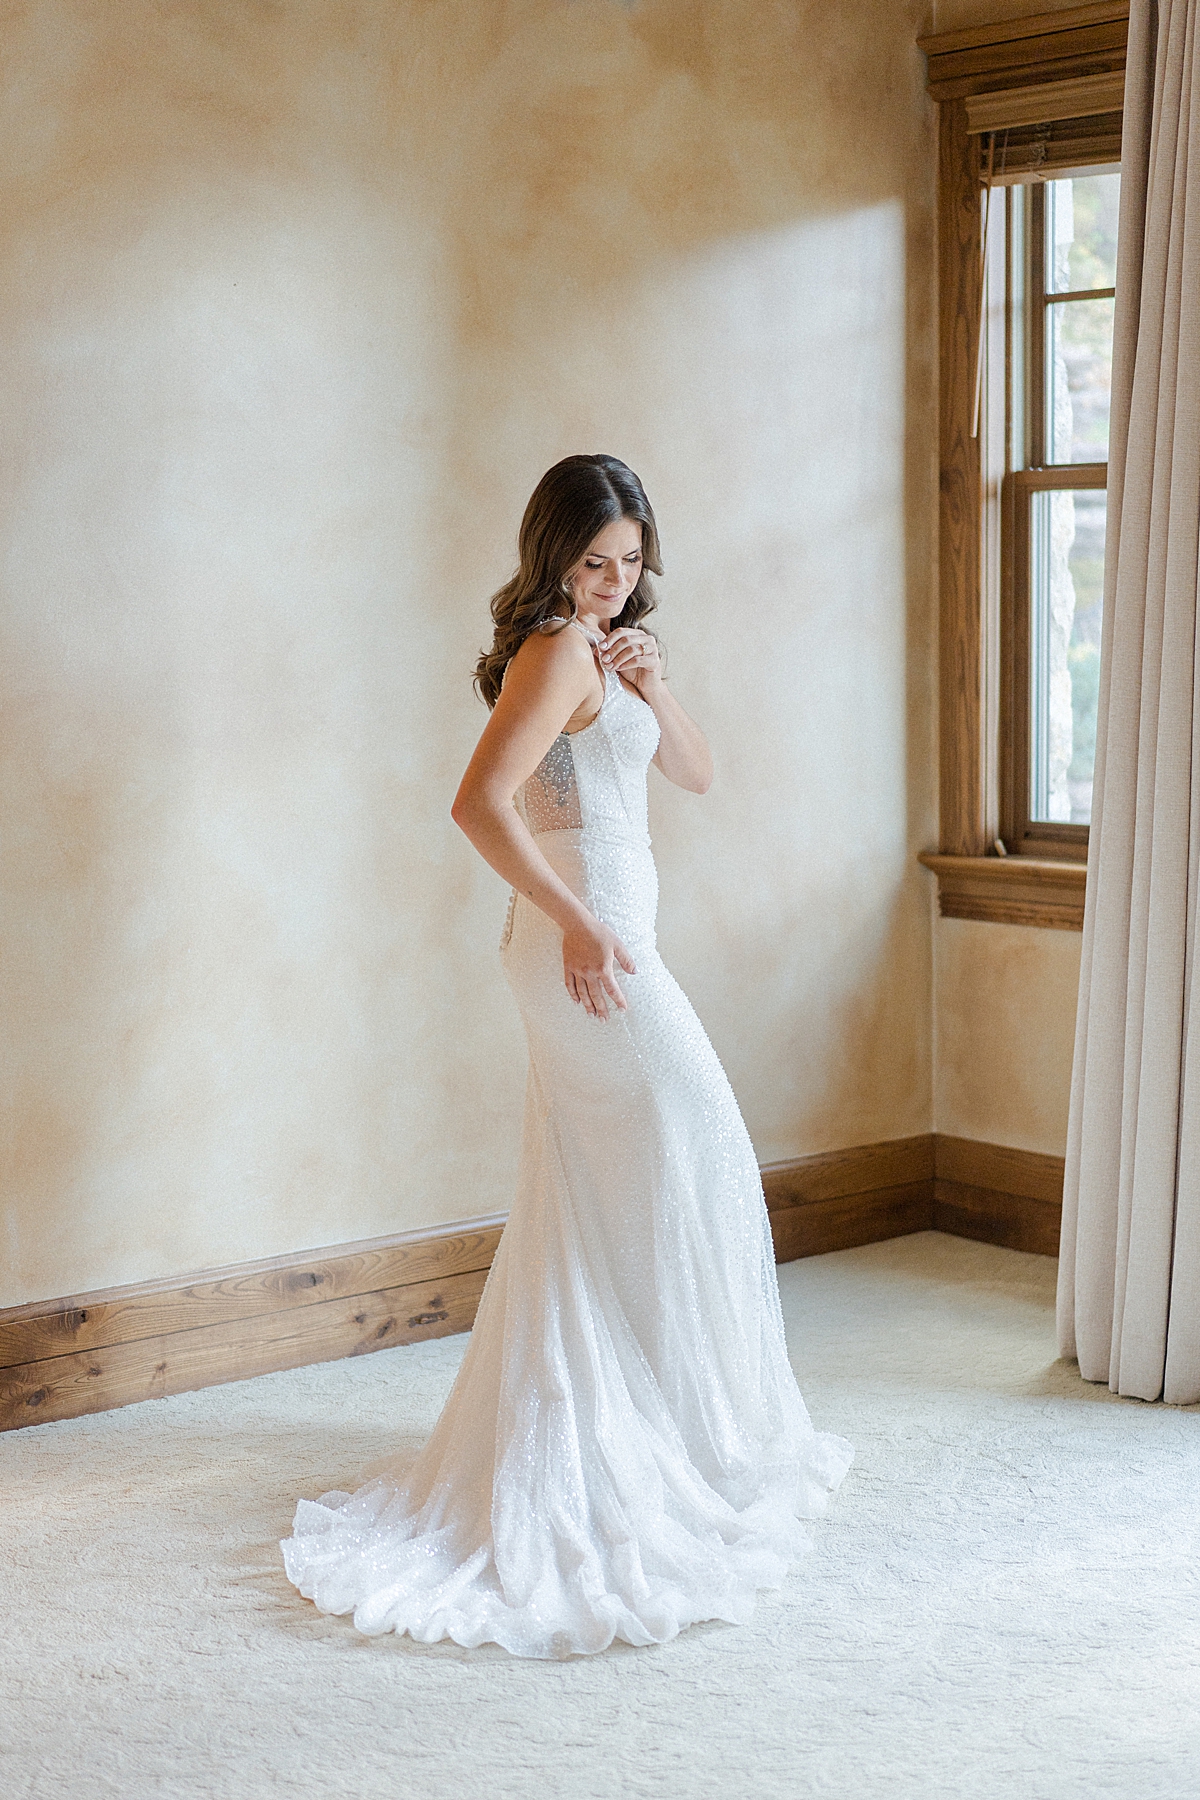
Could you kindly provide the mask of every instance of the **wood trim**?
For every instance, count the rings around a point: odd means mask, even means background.
[[[0,1310],[0,1366],[166,1335],[185,1329],[240,1323],[269,1314],[361,1295],[438,1282],[460,1274],[489,1269],[500,1240],[504,1214],[429,1229],[225,1267],[190,1276],[169,1278]]]
[[[763,1167],[762,1175],[777,1261],[783,1262],[932,1228],[933,1140],[931,1134],[820,1154]]]
[[[934,1228],[945,1232],[1024,1251],[1053,1256],[1058,1254],[1061,1220],[1064,1159],[940,1134],[935,1137]]]
[[[132,1402],[468,1330],[501,1235],[504,1216],[495,1215],[441,1227],[226,1267],[183,1278],[170,1278],[0,1310],[0,1430],[95,1412]]]
[[[954,52],[928,53],[927,91],[939,101],[961,99],[984,92],[1065,81],[1122,70],[1125,65],[1128,30],[1127,16],[994,44],[973,46]]]
[[[933,1184],[931,1178],[770,1213],[777,1263],[870,1244],[933,1228]]]
[[[939,1133],[934,1142],[934,1175],[936,1180],[945,1180],[992,1191],[1001,1195],[1026,1197],[1061,1207],[1065,1158]]]
[[[1068,121],[1009,133],[1004,144],[1003,165],[993,176],[993,186],[1014,186],[1052,180],[1071,173],[1097,172],[1120,163],[1121,154],[1122,114],[1114,113]]]
[[[761,1171],[767,1207],[772,1214],[781,1209],[858,1194],[869,1190],[929,1180],[934,1174],[932,1135],[924,1135],[815,1154],[763,1166]]]
[[[926,34],[917,38],[918,46],[930,57],[1004,43],[1024,43],[1032,38],[1128,18],[1129,0],[1098,0],[1098,3],[967,27],[940,34]]]
[[[982,488],[979,439],[971,437],[981,285],[981,193],[977,139],[967,133],[965,107],[953,102],[941,107],[939,142],[939,318],[940,334],[939,401],[940,515],[939,548],[940,617],[939,636],[940,832],[942,851],[963,856],[981,855],[987,847],[983,730]]]
[[[1031,492],[1042,492],[1084,490],[1104,490],[1107,486],[1107,464],[1063,464],[1014,471],[1009,478],[1014,484]],[[1096,290],[1100,294],[1111,298],[1112,290]]]
[[[1029,856],[953,857],[924,851],[917,859],[937,877],[940,916],[1068,930],[1082,931],[1087,872],[1085,863],[1041,859]]]
[[[6,1309],[0,1313],[0,1430],[76,1417],[139,1401],[469,1330],[503,1226],[494,1217],[284,1257]],[[765,1166],[762,1175],[777,1259],[785,1261],[935,1228],[1024,1249],[1047,1249],[1062,1175],[1059,1160],[929,1134],[818,1154]]]
[[[1024,375],[1025,445],[1015,446],[1014,466],[1003,471],[1011,507],[1015,505],[1011,474],[1043,465],[1046,459],[1045,373],[1045,296],[1046,292],[1045,187],[1032,189],[1026,198],[1024,225],[1024,289],[1022,300],[1028,360]],[[1014,532],[1010,542],[1012,550],[1010,574],[1015,582],[1019,560],[1028,554],[1028,542],[1018,548]]]
[[[470,1329],[488,1271],[479,1270],[424,1284],[412,1285],[173,1332],[0,1369],[0,1429],[78,1416],[143,1400],[418,1341]]]
[[[968,134],[972,135],[1070,119],[1102,115],[1122,109],[1124,92],[1124,69],[1017,89],[1007,89],[965,98]]]
[[[1005,1248],[1054,1257],[1058,1256],[1061,1225],[1061,1207],[1025,1197],[998,1194],[991,1190],[939,1180],[934,1183],[934,1228],[944,1233],[989,1243]]]
[[[1031,765],[1031,514],[1032,496],[1039,492],[1087,490],[1102,491],[1107,487],[1107,464],[1033,468],[1012,472],[1005,477],[1005,516],[1009,554],[1005,565],[1002,611],[1002,707],[1000,757],[1000,836],[1011,857],[1028,858],[1053,865],[1064,862],[1086,863],[1090,831],[1086,825],[1030,819]],[[1039,328],[1036,333],[1039,344],[1044,336]]]

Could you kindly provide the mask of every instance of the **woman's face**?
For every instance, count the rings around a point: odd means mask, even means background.
[[[636,520],[623,518],[606,527],[596,536],[570,578],[578,613],[605,624],[620,614],[640,576],[642,568],[642,527]]]

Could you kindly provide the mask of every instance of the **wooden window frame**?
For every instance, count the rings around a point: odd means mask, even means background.
[[[1080,464],[1009,471],[1004,478],[1005,537],[1010,552],[1005,558],[1001,625],[1000,780],[1000,835],[1011,856],[1087,862],[1089,829],[1086,825],[1046,822],[1029,817],[1031,718],[1030,693],[1030,499],[1037,492],[1107,489],[1107,464]]]
[[[1006,180],[1026,182],[1058,172],[1064,154],[1073,164],[1114,160],[1114,104],[1125,70],[1128,0],[1112,1],[919,39],[928,60],[928,91],[938,104],[939,386],[939,850],[920,857],[936,876],[942,915],[1080,930],[1085,887],[1086,826],[1020,834],[1020,855],[997,855],[996,842],[1017,825],[1014,784],[1021,774],[1015,738],[1019,708],[1015,659],[1021,651],[1021,601],[1013,551],[1016,493],[1035,473],[1002,479],[986,424],[973,436],[980,311],[984,280],[980,233],[984,129],[1020,120],[1006,164]],[[1046,485],[1062,486],[1060,469]]]

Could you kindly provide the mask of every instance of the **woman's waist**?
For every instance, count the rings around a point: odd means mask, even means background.
[[[619,892],[636,904],[639,899],[653,907],[657,897],[657,876],[648,833],[612,832],[589,827],[545,832],[535,836],[537,847],[556,872],[586,901],[593,892]]]
[[[654,897],[644,885],[634,889],[620,885],[593,886],[568,880],[568,884],[596,918],[616,933],[626,948],[637,956],[656,951],[656,907]],[[514,891],[511,896],[500,939],[500,949],[506,953],[511,948],[518,963],[531,956],[535,962],[549,961],[549,965],[561,973],[562,928],[527,897]]]
[[[619,932],[653,934],[658,895],[658,879],[647,833],[637,838],[578,828],[537,834],[536,845],[558,875],[595,915]]]
[[[532,833],[539,849],[549,857],[556,843],[569,853],[578,848],[602,850],[606,846],[637,849],[649,855],[651,848],[650,832],[643,826],[616,820],[590,823],[580,827],[549,829]]]

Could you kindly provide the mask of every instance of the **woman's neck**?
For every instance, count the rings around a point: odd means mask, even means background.
[[[576,611],[577,621],[588,630],[602,637],[607,636],[612,627],[614,621],[611,617],[603,616],[590,612]]]

